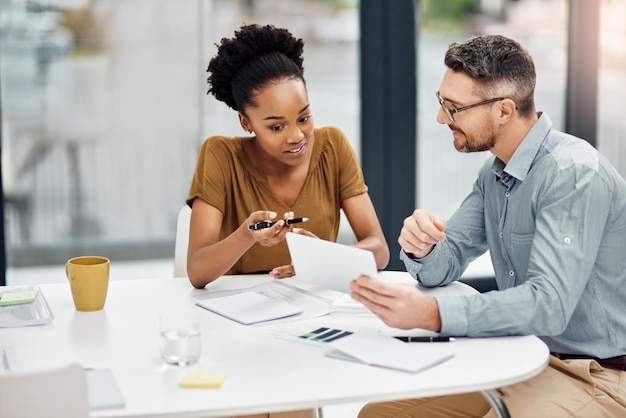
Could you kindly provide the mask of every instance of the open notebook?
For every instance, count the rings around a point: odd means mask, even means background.
[[[339,359],[363,363],[368,365],[386,368],[412,373],[416,373],[435,366],[454,357],[453,343],[404,343],[392,337],[378,334],[354,333],[343,338],[334,340],[328,344],[332,349],[326,352],[326,356]]]
[[[350,294],[349,283],[362,274],[376,277],[378,273],[374,255],[371,251],[357,248],[342,244],[288,232],[286,238],[293,266],[296,274],[294,279],[286,279],[295,281],[313,284],[319,287],[331,289]]]

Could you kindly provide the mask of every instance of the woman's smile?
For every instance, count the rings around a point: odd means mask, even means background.
[[[301,144],[298,147],[287,150],[285,153],[295,156],[301,156],[305,154],[306,148],[307,143],[305,142]]]

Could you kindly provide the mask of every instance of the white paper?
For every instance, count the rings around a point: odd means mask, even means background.
[[[296,274],[292,281],[312,284],[324,288],[332,289],[345,293],[351,292],[349,286],[351,281],[357,278],[362,274],[375,278],[378,274],[374,254],[370,251],[343,244],[288,232],[286,238],[293,266]]]
[[[348,294],[343,294],[332,302],[332,313],[344,313],[362,315],[368,315],[373,316],[374,314],[365,306],[361,303],[355,300]]]

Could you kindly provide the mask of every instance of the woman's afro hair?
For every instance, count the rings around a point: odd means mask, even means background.
[[[303,59],[302,55],[304,43],[302,39],[296,39],[288,30],[275,27],[271,25],[260,26],[256,24],[243,25],[235,34],[234,38],[222,38],[220,44],[215,44],[219,52],[210,60],[207,70],[210,74],[208,78],[209,89],[208,93],[213,94],[216,98],[235,110],[240,110],[233,94],[232,82],[241,69],[254,62],[257,58],[274,53],[280,53],[293,62],[299,70],[299,77],[302,77],[303,69]],[[294,74],[285,73],[273,78],[283,76],[294,76]],[[261,80],[267,82],[272,80]]]

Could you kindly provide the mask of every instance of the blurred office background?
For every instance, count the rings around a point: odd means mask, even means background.
[[[112,258],[112,278],[166,277],[172,273],[176,217],[187,195],[200,144],[212,134],[242,135],[235,112],[206,94],[206,65],[217,49],[214,44],[245,23],[273,24],[287,28],[305,40],[305,73],[316,124],[341,126],[361,156],[363,131],[371,126],[361,118],[364,88],[361,65],[370,51],[360,42],[371,28],[361,25],[364,5],[387,8],[391,1],[351,0],[0,0],[0,78],[3,200],[6,283],[41,280],[38,271],[63,281],[63,263],[72,256],[95,253]],[[423,207],[447,218],[471,188],[475,173],[488,154],[461,155],[454,150],[449,130],[434,121],[439,107],[434,95],[444,71],[443,56],[448,44],[476,34],[498,33],[514,37],[527,47],[536,60],[538,75],[536,106],[550,115],[557,129],[563,130],[584,118],[593,131],[588,138],[626,175],[626,123],[621,104],[626,94],[626,0],[416,0],[412,3],[415,34],[403,46],[415,49],[415,94],[413,100],[415,136],[403,139],[415,164],[404,173],[412,206]],[[364,170],[373,195],[388,186],[373,174],[376,162],[369,158]],[[579,98],[568,96],[568,80],[590,80],[579,75],[591,62],[596,82],[573,85]],[[396,217],[385,222],[388,242],[395,245],[402,221]],[[577,36],[581,28],[593,28],[592,36]],[[379,137],[381,144],[396,144],[388,138]],[[572,51],[572,34],[578,46]],[[369,11],[370,20],[379,15]]]

